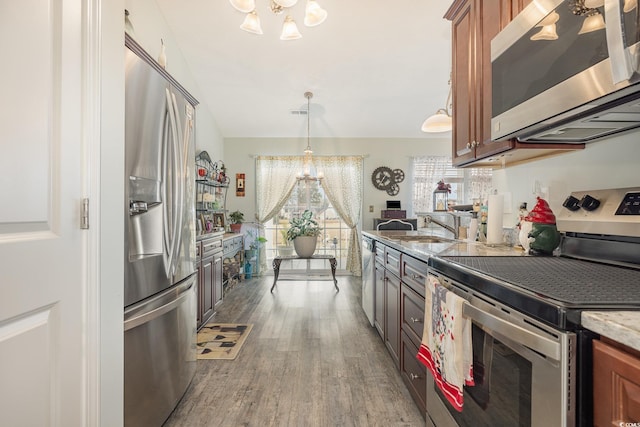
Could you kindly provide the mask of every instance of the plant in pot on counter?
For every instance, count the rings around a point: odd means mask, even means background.
[[[295,250],[298,256],[304,258],[309,258],[314,254],[317,241],[317,237],[321,234],[321,229],[318,224],[313,218],[313,213],[306,209],[299,218],[292,218],[290,221],[290,226],[287,232],[287,240],[293,241]]]
[[[231,231],[235,233],[239,233],[241,229],[241,226],[244,220],[244,214],[237,210],[229,214],[230,226]]]

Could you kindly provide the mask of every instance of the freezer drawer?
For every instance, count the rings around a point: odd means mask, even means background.
[[[161,426],[170,414],[185,392],[196,370],[196,274],[181,283],[158,295],[133,306],[125,311],[124,332],[124,426]]]

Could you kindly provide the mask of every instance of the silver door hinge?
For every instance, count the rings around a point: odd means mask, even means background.
[[[85,197],[82,201],[81,213],[80,222],[80,228],[83,229],[89,229],[89,199]]]

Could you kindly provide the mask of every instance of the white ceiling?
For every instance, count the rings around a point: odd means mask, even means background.
[[[300,0],[290,11],[304,37],[294,41],[280,41],[279,36],[284,15],[275,16],[269,9],[269,0],[255,0],[265,35],[258,36],[239,30],[245,15],[233,8],[228,0],[156,0],[201,90],[197,99],[212,111],[223,137],[306,137],[306,116],[292,115],[291,110],[307,109],[304,92],[311,91],[314,95],[311,101],[311,137],[364,138],[430,138],[419,129],[424,119],[446,104],[451,60],[450,23],[442,18],[450,2],[443,0],[317,0],[328,13],[328,19],[318,27],[308,28],[303,23],[305,0]]]

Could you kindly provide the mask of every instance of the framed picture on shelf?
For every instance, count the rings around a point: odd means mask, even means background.
[[[225,227],[225,217],[223,213],[214,213],[213,216],[213,221],[214,227]]]

